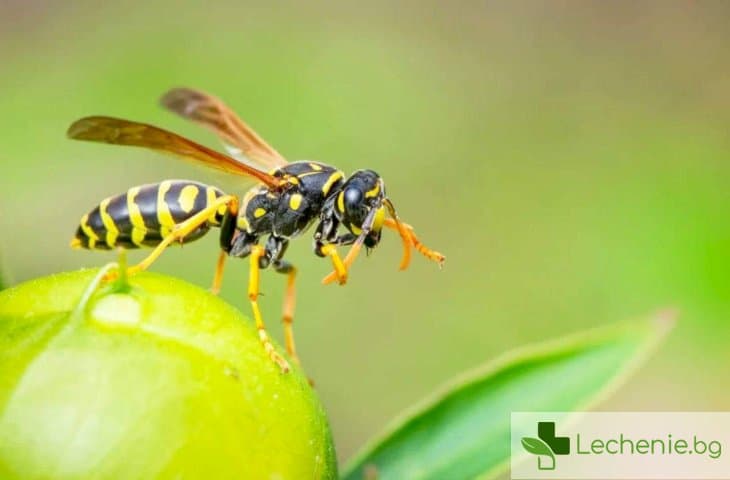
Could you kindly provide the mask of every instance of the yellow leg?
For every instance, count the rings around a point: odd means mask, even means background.
[[[349,266],[354,260],[354,256],[350,259],[352,251],[356,248],[353,247],[348,254],[344,262],[340,257],[334,244],[328,244],[323,246],[321,250],[323,254],[330,257],[332,261],[334,269],[334,272],[330,273],[322,282],[326,284],[330,283],[336,279],[340,285],[344,285],[347,280],[347,271]]]
[[[212,286],[210,290],[214,295],[218,295],[220,291],[222,283],[224,270],[225,262],[228,256],[227,252],[221,250],[217,263]]]
[[[248,294],[260,340],[264,349],[269,356],[280,368],[283,373],[287,373],[290,369],[288,362],[277,353],[265,329],[261,313],[257,301],[259,293],[260,279],[260,274],[259,259],[263,256],[265,252],[264,248],[259,245],[253,245],[250,257],[250,266]]]
[[[176,241],[180,241],[189,234],[205,223],[221,206],[226,205],[232,211],[237,211],[237,199],[233,196],[226,195],[218,198],[204,209],[194,215],[188,219],[174,226],[172,230],[154,249],[148,256],[136,265],[129,267],[127,271],[128,275],[133,275],[148,268],[162,253],[169,245]],[[116,272],[112,272],[104,278],[106,280],[113,280],[116,276]]]
[[[297,272],[296,268],[292,266],[288,266],[287,277],[287,284],[283,307],[283,313],[282,318],[284,329],[286,350],[292,360],[299,365],[301,364],[297,354],[296,349],[293,331],[293,320],[296,298],[295,280]]]
[[[342,285],[346,282],[347,276],[347,272],[360,252],[362,245],[361,243],[354,243],[343,260],[339,260],[339,255],[335,252],[336,257],[332,257],[335,270],[326,276],[322,281],[323,284],[329,284],[336,280]],[[335,261],[336,259],[339,263],[339,267],[344,274],[344,279],[338,269],[338,265]],[[334,245],[328,245],[321,250],[324,252],[326,247],[330,247],[335,248]]]

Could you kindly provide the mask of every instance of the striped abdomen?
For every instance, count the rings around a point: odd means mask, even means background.
[[[73,247],[93,249],[109,249],[117,247],[132,248],[157,245],[163,238],[169,234],[174,225],[182,222],[204,209],[217,198],[224,195],[219,189],[196,182],[184,180],[170,180],[159,183],[130,188],[126,193],[105,199],[89,213],[83,216],[72,243]],[[185,237],[184,242],[193,241],[206,233],[210,227],[219,225],[225,212],[225,205],[217,211],[198,229]]]

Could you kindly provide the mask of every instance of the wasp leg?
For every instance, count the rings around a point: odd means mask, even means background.
[[[284,327],[285,343],[286,349],[289,356],[296,364],[300,365],[301,363],[297,355],[293,331],[293,319],[296,300],[296,292],[295,285],[297,270],[293,265],[285,261],[278,261],[273,264],[274,269],[279,273],[287,275],[286,291],[283,304],[282,322]]]
[[[332,261],[334,269],[323,281],[323,283],[330,283],[336,279],[340,285],[344,285],[347,280],[348,270],[348,266],[340,257],[334,244],[325,244],[319,249],[323,256],[329,256]]]
[[[366,237],[372,229],[377,209],[371,209],[365,219],[361,228],[361,232],[352,244],[352,246],[343,261],[341,262],[345,272],[346,273],[360,252]],[[338,280],[341,278],[336,265],[335,271],[326,276],[322,281],[323,284],[328,284],[337,278]],[[345,284],[342,280],[339,281],[340,285]]]
[[[266,253],[265,249],[259,245],[254,245],[251,247],[250,260],[250,265],[248,295],[252,308],[255,322],[263,348],[269,356],[280,368],[283,373],[287,373],[290,369],[288,362],[277,353],[266,331],[257,300],[259,294],[260,280],[260,260],[265,257]]]
[[[445,256],[442,254],[425,246],[417,237],[413,231],[413,227],[407,224],[401,222],[397,222],[393,219],[384,219],[384,226],[401,232],[403,229],[407,233],[408,239],[413,247],[420,253],[427,258],[439,264],[440,268],[445,263]],[[403,269],[402,264],[400,269]]]
[[[348,270],[361,250],[361,244],[355,243],[342,261],[337,255],[337,260],[340,264],[335,263],[335,259],[333,256],[333,263],[335,267],[335,270],[326,276],[322,281],[323,284],[330,284],[336,279],[340,285],[344,285],[346,282]],[[339,267],[344,273],[344,278],[342,273],[338,269]],[[334,250],[334,245],[326,245],[331,246]]]
[[[236,223],[237,211],[229,209],[224,215],[221,222],[220,231],[219,242],[221,249],[217,263],[212,285],[210,290],[214,295],[218,295],[220,291],[222,283],[225,264],[227,258],[232,248],[233,239],[236,231]]]
[[[337,230],[339,222],[334,214],[333,206],[333,202],[330,201],[324,208],[320,222],[315,232],[313,249],[315,254],[320,257],[330,257],[335,271],[330,274],[332,278],[330,282],[337,279],[341,285],[346,283],[347,279],[347,269],[343,263],[336,249],[336,240]]]
[[[149,255],[136,265],[132,266],[127,269],[127,274],[132,275],[147,269],[162,253],[173,242],[182,240],[186,236],[194,231],[209,220],[221,206],[226,206],[229,211],[237,211],[238,200],[235,196],[225,195],[218,198],[202,210],[181,223],[175,225],[172,230],[153,250]],[[117,272],[113,272],[105,277],[105,281],[116,279]]]
[[[276,272],[287,275],[287,285],[283,305],[283,311],[282,318],[284,329],[286,350],[288,354],[296,364],[300,364],[296,351],[292,327],[295,303],[295,283],[297,271],[293,265],[282,259],[288,247],[289,243],[287,238],[277,236],[273,234],[269,236],[265,249],[265,257],[262,257],[259,265],[263,268],[271,264]]]
[[[220,293],[222,283],[225,264],[228,254],[225,250],[221,250],[219,257],[217,262],[212,285],[209,291],[215,295],[217,295]]]

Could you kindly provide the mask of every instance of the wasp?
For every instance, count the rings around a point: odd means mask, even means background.
[[[148,124],[105,116],[91,116],[75,121],[66,132],[71,139],[147,148],[178,156],[232,174],[245,177],[256,182],[241,199],[216,187],[189,180],[165,180],[160,183],[132,187],[127,192],[104,199],[82,218],[71,243],[71,247],[95,250],[152,248],[151,253],[136,265],[129,267],[128,275],[147,269],[168,246],[191,242],[203,236],[212,228],[219,228],[220,250],[211,290],[216,294],[220,291],[226,257],[250,258],[248,296],[261,343],[269,357],[286,373],[291,365],[275,350],[266,330],[258,304],[260,270],[270,267],[287,277],[283,316],[286,352],[294,362],[299,363],[292,327],[294,313],[296,268],[283,258],[290,240],[304,233],[314,222],[313,249],[317,256],[330,259],[334,270],[322,282],[346,284],[349,269],[363,247],[370,251],[380,243],[383,227],[399,233],[403,246],[401,269],[408,268],[412,247],[430,260],[442,265],[446,257],[421,243],[410,226],[401,221],[386,192],[383,179],[373,170],[358,170],[348,177],[336,167],[313,161],[288,162],[218,98],[201,91],[176,87],[161,97],[161,105],[176,114],[211,130],[222,140],[230,155],[226,155],[171,132]],[[339,245],[351,247],[343,259],[338,252]]]

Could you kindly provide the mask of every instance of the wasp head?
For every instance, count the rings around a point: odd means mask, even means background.
[[[383,204],[385,197],[385,189],[383,180],[377,173],[371,170],[358,170],[346,181],[338,195],[336,207],[337,216],[346,228],[354,235],[360,235],[364,229],[369,230],[364,241],[365,247],[374,248],[380,241],[382,225],[385,217],[385,211]]]

